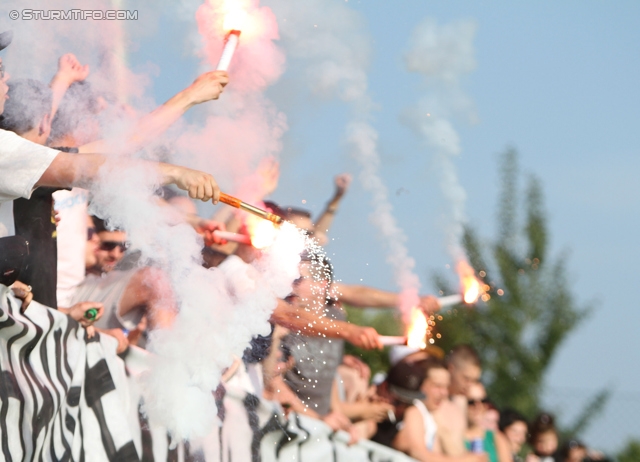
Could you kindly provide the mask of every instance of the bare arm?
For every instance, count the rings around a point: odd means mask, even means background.
[[[347,174],[336,175],[335,182],[336,189],[333,196],[328,203],[325,209],[314,225],[314,230],[316,238],[318,238],[321,244],[326,244],[328,231],[332,223],[340,202],[347,190],[351,181],[351,175]]]
[[[511,450],[509,446],[509,443],[503,433],[499,431],[494,431],[494,435],[497,453],[499,462],[511,462],[513,459],[513,455],[511,454]]]
[[[99,169],[106,163],[106,157],[99,154],[72,154],[64,152],[59,152],[50,165],[38,181],[35,186],[71,187],[75,186],[86,187],[98,178]],[[147,169],[156,171],[163,185],[174,184],[179,188],[189,192],[189,197],[207,201],[213,199],[214,204],[218,201],[220,191],[214,178],[209,174],[170,164],[136,160],[137,161],[120,161],[121,166],[140,164]]]
[[[339,300],[343,303],[356,307],[363,308],[392,308],[398,306],[399,300],[398,293],[381,290],[366,286],[345,284],[339,282],[333,285],[339,296]]]
[[[89,73],[89,65],[82,66],[73,54],[69,53],[62,56],[58,62],[58,71],[52,79],[50,83],[50,87],[52,91],[52,107],[51,118],[53,119],[61,101],[64,95],[72,83],[85,80]]]
[[[126,146],[133,147],[142,145],[163,133],[189,109],[198,104],[208,101],[218,99],[228,81],[228,74],[224,71],[212,71],[201,75],[187,88],[178,93],[158,108],[140,119],[133,129],[124,137]],[[100,140],[79,147],[79,152],[108,152],[114,149],[106,140]]]
[[[488,462],[487,454],[472,454],[468,453],[460,456],[455,457],[449,456],[428,450],[425,443],[425,432],[424,423],[421,415],[417,408],[410,406],[405,413],[402,429],[393,441],[393,447],[422,462]]]
[[[358,326],[344,321],[333,320],[313,311],[298,307],[279,299],[278,304],[271,317],[272,321],[295,332],[308,336],[323,335],[330,338],[338,338],[343,339],[359,347],[367,349],[377,348],[382,350],[382,345],[379,339],[379,336],[374,328]]]

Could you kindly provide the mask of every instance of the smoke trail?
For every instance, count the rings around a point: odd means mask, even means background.
[[[266,3],[273,8],[278,17],[283,43],[289,56],[304,61],[309,85],[312,92],[322,97],[336,97],[349,104],[353,114],[347,128],[347,140],[352,154],[362,168],[360,179],[365,189],[372,194],[373,213],[371,217],[387,247],[387,260],[392,266],[396,283],[401,289],[401,308],[406,320],[410,316],[410,308],[418,303],[419,278],[413,272],[415,262],[409,255],[406,246],[406,236],[395,220],[392,206],[388,198],[388,191],[379,174],[380,158],[377,145],[377,133],[370,122],[373,104],[367,92],[367,73],[370,51],[359,15],[340,1],[313,0],[293,4],[285,0],[270,0]]]
[[[466,259],[461,244],[466,219],[465,208],[466,194],[458,179],[455,159],[461,152],[459,137],[451,121],[452,116],[461,114],[473,121],[475,117],[473,106],[461,89],[460,79],[475,69],[475,63],[473,43],[477,25],[472,21],[459,21],[440,26],[432,19],[425,19],[416,27],[411,36],[410,49],[405,56],[405,65],[407,70],[424,76],[428,91],[419,103],[405,113],[403,119],[425,142],[433,151],[441,173],[440,185],[451,213],[447,225],[447,247],[453,258],[458,261]]]

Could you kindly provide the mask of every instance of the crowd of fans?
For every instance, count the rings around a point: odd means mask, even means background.
[[[475,346],[459,345],[446,354],[435,347],[410,351],[403,357],[394,354],[395,362],[382,378],[372,381],[370,368],[355,356],[344,355],[344,341],[365,349],[383,348],[376,330],[348,323],[343,305],[364,308],[386,308],[399,306],[399,293],[334,281],[332,263],[317,254],[302,254],[299,275],[288,298],[280,300],[271,318],[272,334],[254,338],[245,353],[224,373],[222,389],[243,377],[250,379],[244,385],[251,394],[269,402],[285,414],[294,413],[322,421],[334,431],[347,431],[353,443],[366,439],[394,449],[420,461],[497,462],[572,462],[602,459],[576,440],[562,442],[551,414],[542,413],[531,422],[513,409],[496,410],[481,381],[482,365]],[[88,82],[89,70],[72,55],[61,57],[58,72],[49,84],[30,79],[11,81],[0,60],[0,234],[1,283],[10,286],[26,313],[33,300],[68,315],[87,329],[88,338],[104,335],[116,338],[118,355],[135,346],[143,349],[152,330],[171,326],[177,310],[167,277],[158,267],[140,265],[136,250],[129,248],[126,229],[113,229],[99,217],[88,215],[89,195],[85,188],[94,181],[104,158],[93,152],[105,152],[110,146],[101,136],[100,114],[117,106],[108,95],[94,91]],[[208,219],[199,217],[192,199],[217,200],[219,193],[215,180],[207,174],[171,165],[149,162],[149,168],[157,169],[163,181],[187,192],[189,197],[166,187],[158,192],[157,200],[172,214],[193,226],[204,237],[203,264],[207,267],[220,267],[235,257],[247,262],[260,257],[260,251],[247,244],[235,244],[216,237],[216,229],[247,234],[243,214]],[[125,141],[132,145],[142,145],[162,132],[193,105],[217,99],[229,80],[226,72],[208,72],[155,111],[142,118]],[[327,234],[351,179],[347,174],[335,179],[335,192],[315,224],[309,211],[265,201],[265,207],[303,230],[320,245],[327,243]],[[440,310],[437,298],[427,295],[420,297],[420,307],[427,316]],[[0,33],[0,50],[10,44],[10,35]],[[28,241],[28,252],[21,250]]]

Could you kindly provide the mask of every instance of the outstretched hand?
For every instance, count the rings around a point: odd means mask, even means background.
[[[88,76],[90,71],[89,64],[81,65],[76,56],[71,53],[67,53],[60,58],[58,62],[58,69],[57,76],[61,78],[69,85],[75,82],[84,81]]]

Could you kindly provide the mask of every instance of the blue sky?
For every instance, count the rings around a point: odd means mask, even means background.
[[[569,416],[578,398],[607,385],[631,399],[623,412],[640,411],[640,370],[636,353],[640,348],[640,337],[636,334],[640,321],[636,305],[640,255],[636,241],[639,227],[640,119],[640,2],[430,2],[407,0],[400,2],[349,0],[349,5],[363,15],[373,52],[369,76],[371,94],[378,106],[373,123],[379,132],[383,175],[399,224],[407,233],[410,252],[417,262],[416,270],[426,291],[434,290],[429,280],[434,271],[443,271],[450,260],[444,248],[443,220],[448,208],[437,185],[438,171],[428,150],[398,118],[423,90],[419,77],[405,73],[401,56],[407,51],[410,32],[426,16],[441,24],[460,19],[474,19],[478,26],[474,43],[477,69],[462,80],[463,91],[474,101],[478,123],[454,120],[464,150],[456,162],[460,180],[468,195],[466,208],[469,221],[486,237],[493,236],[498,188],[498,158],[508,145],[518,149],[522,171],[539,176],[545,192],[553,253],[566,252],[570,283],[583,304],[595,300],[596,312],[564,343],[548,375],[549,405],[555,405],[553,389],[572,396],[565,409]],[[281,203],[306,206],[319,213],[332,190],[332,175],[347,170],[357,175],[359,169],[346,152],[343,141],[347,110],[339,101],[317,101],[304,94],[299,101],[281,98],[276,88],[272,96],[287,114],[290,127],[282,156],[282,180],[274,199]],[[356,180],[337,216],[328,250],[335,263],[338,276],[346,282],[363,283],[394,290],[383,247],[369,221],[369,197]],[[196,62],[186,54],[183,41],[165,39],[185,32],[189,24],[174,22],[165,16],[161,19],[167,35],[144,41],[133,59],[155,62],[161,70],[155,82],[155,98],[162,100],[195,75]],[[620,422],[633,417],[609,413],[586,435],[593,443],[609,449],[619,446],[627,434],[640,432]],[[290,64],[289,79],[296,71],[295,62]]]

